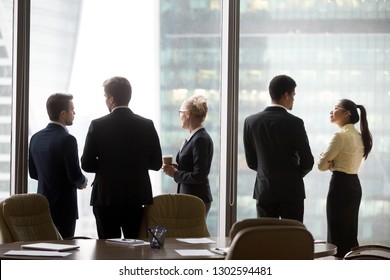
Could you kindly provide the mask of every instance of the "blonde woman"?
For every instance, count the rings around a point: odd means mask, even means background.
[[[358,216],[362,193],[360,182],[357,173],[363,159],[366,159],[372,148],[372,137],[368,125],[365,108],[361,105],[356,105],[353,101],[346,99],[341,99],[330,113],[330,121],[335,124],[340,128],[334,135],[325,151],[320,156],[318,164],[319,170],[324,171],[329,170],[333,173],[330,181],[326,207],[328,228],[327,238],[329,242],[337,246],[337,251],[336,258],[341,259],[354,247],[359,245],[357,237],[358,233]],[[360,131],[359,133],[353,125],[360,121]],[[361,111],[359,116],[357,108]]]
[[[203,125],[205,119],[208,111],[207,101],[205,97],[201,95],[194,95],[183,102],[179,112],[182,128],[188,130],[189,134],[185,140],[176,157],[176,164],[163,166],[164,173],[173,178],[178,185],[177,193],[190,194],[196,196],[204,201],[206,208],[206,216],[211,208],[212,196],[208,177],[213,156],[213,142]]]

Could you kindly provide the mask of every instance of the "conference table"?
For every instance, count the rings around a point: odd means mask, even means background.
[[[212,249],[219,248],[227,248],[230,242],[228,237],[211,237],[203,239],[187,239],[179,240],[176,238],[166,238],[164,247],[160,249],[152,249],[149,243],[133,245],[125,244],[127,243],[112,242],[101,239],[78,239],[66,240],[38,241],[41,242],[59,244],[76,245],[80,247],[63,253],[71,253],[66,256],[35,256],[13,255],[5,254],[10,251],[21,251],[22,245],[38,242],[17,242],[0,244],[0,259],[8,259],[46,260],[50,259],[77,260],[197,260],[201,259],[205,260],[222,260],[226,257],[222,254],[214,253]],[[334,255],[337,250],[335,245],[327,243],[314,243],[314,258],[320,258]],[[22,251],[28,251],[24,248]]]

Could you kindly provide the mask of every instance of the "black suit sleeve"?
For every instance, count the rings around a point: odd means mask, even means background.
[[[79,163],[78,150],[76,138],[71,135],[70,135],[64,140],[62,148],[64,164],[66,169],[67,175],[70,181],[76,185],[77,187],[81,186],[84,182],[85,178],[81,171]]]
[[[161,169],[162,165],[162,154],[161,147],[158,135],[153,123],[152,121],[151,124],[151,129],[150,127],[151,135],[150,134],[152,143],[151,146],[153,150],[151,154],[149,165],[149,169],[157,171]]]
[[[98,164],[98,156],[97,158],[98,153],[97,144],[94,140],[94,122],[91,122],[86,138],[86,139],[83,152],[81,159],[81,166],[84,171],[93,173],[97,172]]]
[[[33,179],[39,180],[38,179],[38,175],[35,163],[32,156],[31,150],[31,146],[30,145],[29,152],[29,160],[28,164],[30,177]]]
[[[303,121],[299,118],[297,122],[296,121],[296,126],[294,130],[295,132],[295,137],[292,138],[294,142],[294,144],[296,148],[299,159],[299,169],[300,167],[302,177],[303,177],[311,171],[313,167],[314,163],[314,158],[312,154],[307,135],[304,125]]]
[[[245,155],[246,161],[249,168],[256,171],[258,166],[257,156],[256,152],[255,145],[252,141],[252,139],[248,122],[247,118],[244,123],[243,141],[244,145]]]

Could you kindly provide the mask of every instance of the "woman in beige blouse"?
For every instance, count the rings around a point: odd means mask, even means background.
[[[318,165],[319,170],[324,171],[328,170],[332,171],[332,176],[330,181],[326,207],[328,228],[327,241],[337,246],[337,251],[336,258],[342,259],[346,253],[354,247],[359,245],[357,237],[358,233],[358,216],[362,192],[360,182],[357,173],[363,158],[366,159],[372,148],[372,137],[368,127],[365,108],[361,105],[357,105],[350,100],[342,99],[339,102],[330,113],[330,121],[338,125],[340,129],[334,135],[325,151],[321,153]],[[360,120],[360,132],[357,131],[354,125]],[[357,110],[360,109],[360,118]]]

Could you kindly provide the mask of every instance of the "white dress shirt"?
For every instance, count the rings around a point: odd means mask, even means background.
[[[68,132],[69,132],[66,126],[63,124],[59,122],[54,121],[50,121],[50,123],[55,124],[56,124],[62,127]]]
[[[320,156],[318,164],[318,169],[322,171],[330,170],[333,171],[340,171],[349,174],[357,174],[360,166],[363,159],[364,151],[364,147],[361,134],[357,131],[353,124],[347,124],[341,127],[339,131],[335,133],[331,141],[326,149]]]
[[[203,126],[201,126],[193,130],[187,138],[186,137],[182,144],[180,150],[181,151],[186,144],[192,137],[196,132],[203,128]]]

